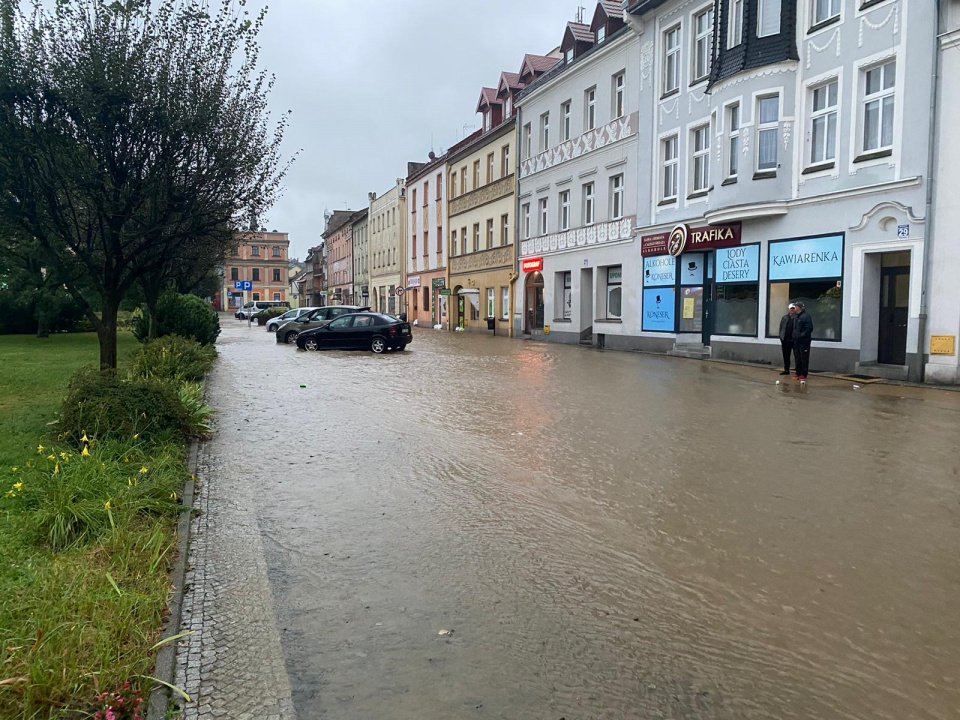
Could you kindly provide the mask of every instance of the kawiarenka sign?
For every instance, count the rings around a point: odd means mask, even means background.
[[[843,235],[830,236],[784,241],[774,241],[769,244],[769,281],[805,279],[829,279],[838,278],[843,275]]]
[[[664,255],[676,257],[685,252],[736,246],[741,244],[741,223],[725,225],[691,227],[684,223],[676,225],[671,231],[641,237],[641,257]]]

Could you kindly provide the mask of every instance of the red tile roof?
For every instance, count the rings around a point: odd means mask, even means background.
[[[608,17],[613,18],[622,18],[621,3],[614,0],[600,0],[599,5],[602,6]]]
[[[506,90],[515,90],[523,88],[523,84],[519,80],[519,73],[502,72],[498,86],[498,94]]]
[[[502,103],[497,96],[497,89],[485,87],[482,90],[481,95],[478,101],[476,112],[480,112],[484,105],[498,105]]]
[[[526,54],[521,65],[520,74],[522,76],[526,70],[538,74],[545,72],[551,68],[557,63],[560,62],[560,58],[551,57]]]
[[[593,43],[594,37],[589,25],[573,22],[568,22],[567,29],[573,36],[576,41]]]

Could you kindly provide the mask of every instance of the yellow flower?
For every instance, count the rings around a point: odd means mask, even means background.
[[[135,440],[139,438],[139,433],[135,433],[133,436],[134,441]]]
[[[172,500],[176,501],[178,496],[176,492],[172,492],[170,497],[171,497]]]
[[[129,463],[129,459],[128,457],[124,457],[124,461],[125,463]]]
[[[65,462],[68,462],[70,457],[67,453],[63,452],[59,453],[61,459]]]
[[[84,446],[81,455],[85,457],[89,456],[89,451],[87,446]]]
[[[38,454],[42,454],[43,451],[45,447],[40,444],[38,444]]]
[[[133,478],[128,478],[128,486],[132,486],[133,484]]]
[[[58,474],[59,472],[59,463],[56,463],[54,470],[54,474]]]
[[[105,503],[104,507],[109,510],[111,508],[111,504],[109,500]]]
[[[49,460],[54,460],[56,459],[55,455],[51,454],[47,456],[48,461]]]
[[[11,498],[15,497],[15,495],[14,491],[11,490],[6,492],[6,497]]]
[[[86,434],[87,433],[84,433],[80,440],[85,443],[89,443],[89,439]]]
[[[18,468],[14,466],[15,467],[11,467],[11,472],[17,472]]]
[[[146,466],[142,466],[139,472],[141,473],[139,474],[145,474],[149,471],[148,470]]]
[[[23,487],[23,483],[19,481],[13,485],[13,488],[19,492],[22,488]]]

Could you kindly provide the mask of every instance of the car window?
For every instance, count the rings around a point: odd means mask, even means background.
[[[369,327],[374,325],[374,317],[370,316],[357,316],[354,321],[353,327]]]
[[[344,314],[350,312],[347,308],[330,308],[330,317],[336,317]]]
[[[328,327],[335,329],[344,328],[348,327],[352,318],[348,317],[341,317],[331,322]]]

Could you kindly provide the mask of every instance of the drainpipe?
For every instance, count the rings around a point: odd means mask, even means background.
[[[927,328],[929,276],[932,265],[931,261],[934,232],[933,197],[934,193],[934,173],[938,141],[937,124],[938,93],[940,70],[940,56],[941,0],[934,2],[935,24],[935,41],[934,50],[935,54],[931,82],[928,141],[927,186],[925,214],[924,253],[922,267],[920,316],[918,325],[919,357],[920,362],[919,377],[921,382],[925,382],[925,369],[928,357],[926,340]]]

